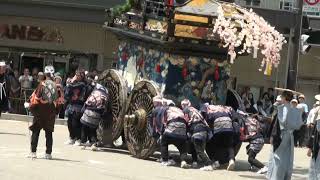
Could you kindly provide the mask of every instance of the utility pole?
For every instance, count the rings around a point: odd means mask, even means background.
[[[288,57],[288,70],[286,88],[293,90],[296,90],[297,78],[298,65],[300,52],[300,39],[302,27],[303,9],[303,0],[296,0],[294,11],[296,11],[297,12],[296,17],[296,22],[295,27],[290,28],[290,33],[287,59]]]

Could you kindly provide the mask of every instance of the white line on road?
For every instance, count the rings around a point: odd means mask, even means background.
[[[89,163],[94,164],[105,164],[103,162],[99,161],[92,160],[88,160]]]

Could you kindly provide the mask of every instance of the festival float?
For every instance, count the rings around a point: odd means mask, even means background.
[[[256,68],[265,73],[279,65],[281,51],[285,38],[262,18],[253,12],[235,4],[212,0],[129,0],[124,5],[107,10],[107,20],[104,26],[106,30],[112,32],[120,41],[117,51],[117,68],[105,70],[99,78],[100,82],[106,86],[110,94],[110,102],[109,107],[112,112],[113,119],[111,127],[102,127],[104,132],[112,131],[112,139],[116,140],[124,130],[125,137],[129,152],[135,157],[144,159],[153,154],[157,147],[157,140],[150,136],[148,128],[148,120],[151,116],[153,108],[152,98],[157,95],[171,99],[178,105],[183,98],[189,99],[195,107],[199,107],[202,102],[231,106],[235,109],[244,109],[240,96],[234,90],[228,89],[227,85],[230,74],[231,66],[238,56],[262,56],[261,66]],[[105,137],[109,133],[104,133],[100,138],[111,139]],[[239,144],[234,146],[238,150]]]

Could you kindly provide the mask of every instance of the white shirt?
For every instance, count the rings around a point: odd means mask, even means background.
[[[319,110],[320,112],[320,106],[313,108],[310,112],[307,119],[307,124],[314,123],[316,122],[313,122],[320,119],[319,112],[320,114]]]
[[[19,77],[19,82],[21,83],[21,87],[24,88],[29,88],[29,89],[31,88],[33,79],[32,76],[28,75],[28,76],[23,75]]]
[[[308,113],[309,112],[307,104],[303,103],[299,103],[297,107],[297,108],[301,109],[299,108],[303,109],[305,113]]]

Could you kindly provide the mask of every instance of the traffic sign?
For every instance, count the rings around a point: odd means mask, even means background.
[[[305,2],[309,5],[315,5],[320,2],[320,0],[305,0]]]

